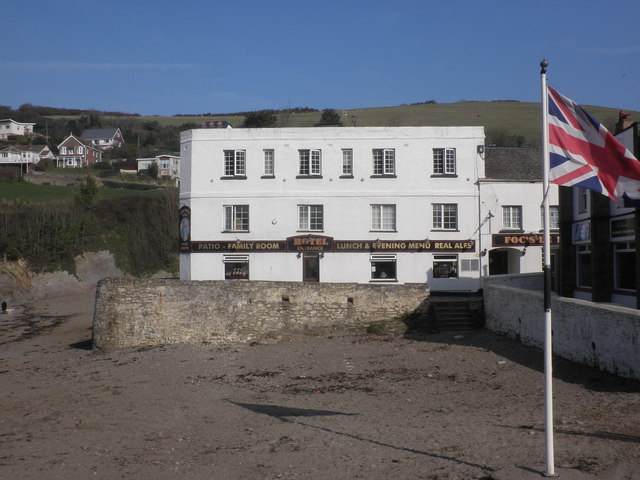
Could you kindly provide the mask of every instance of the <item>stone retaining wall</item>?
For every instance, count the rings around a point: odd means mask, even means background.
[[[551,309],[553,337],[552,354],[580,363],[622,376],[640,379],[640,311],[624,307],[597,303],[552,295]],[[527,344],[542,348],[544,343],[544,319],[543,292],[512,287],[499,279],[487,278],[483,286],[485,315],[485,327],[497,333],[503,334]],[[542,285],[542,274],[538,275]]]
[[[427,312],[429,292],[427,285],[384,285],[277,282],[146,280],[115,278],[101,281],[97,288],[93,333],[94,344],[99,348],[106,348],[161,344],[210,342],[214,343],[247,342],[284,332],[297,332],[361,326],[417,311]]]

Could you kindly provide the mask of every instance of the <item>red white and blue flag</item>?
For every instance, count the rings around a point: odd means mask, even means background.
[[[595,191],[607,196],[621,206],[630,207],[640,207],[640,162],[602,125],[592,117],[581,107],[552,88],[548,86],[548,113],[547,117],[549,138],[549,159],[550,167],[549,178],[552,182],[563,186],[580,187]]]

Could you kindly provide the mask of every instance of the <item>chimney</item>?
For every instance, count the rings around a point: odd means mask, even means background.
[[[635,123],[631,118],[631,115],[621,110],[619,113],[619,117],[618,121],[615,126],[615,130],[614,134],[617,134],[628,128]]]

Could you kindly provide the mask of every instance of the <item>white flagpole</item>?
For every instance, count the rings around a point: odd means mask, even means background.
[[[549,200],[548,196],[549,186],[549,171],[550,167],[548,141],[548,94],[546,73],[548,62],[544,58],[540,64],[541,68],[542,129],[543,181],[543,265],[544,287],[544,313],[545,327],[544,350],[545,398],[545,435],[546,469],[544,475],[548,477],[557,476],[554,467],[553,421],[552,368],[552,332],[551,309],[551,279],[549,225]]]

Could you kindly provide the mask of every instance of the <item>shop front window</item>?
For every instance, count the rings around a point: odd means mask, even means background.
[[[247,280],[249,279],[249,257],[245,255],[228,255],[223,257],[223,261],[225,270],[225,279],[228,280],[236,279]]]
[[[444,278],[458,278],[458,260],[457,255],[435,255],[433,262],[433,278],[443,279]]]
[[[378,281],[396,281],[396,255],[371,255],[370,259],[371,267],[371,280]]]

